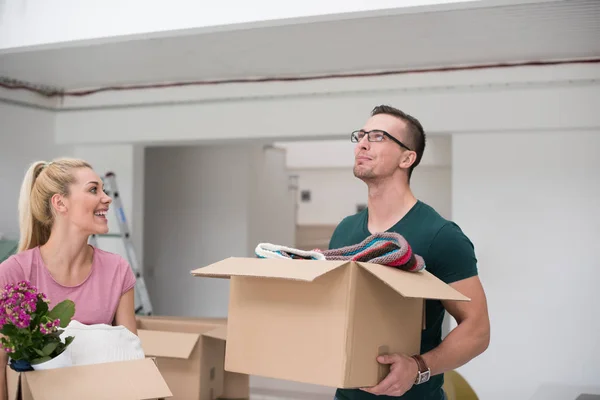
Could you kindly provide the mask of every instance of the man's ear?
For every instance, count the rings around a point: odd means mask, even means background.
[[[403,169],[408,169],[412,165],[413,165],[416,160],[416,153],[413,151],[405,151],[402,155],[401,157],[399,166]]]
[[[54,194],[51,198],[51,205],[54,212],[61,214],[67,212],[68,208],[68,202],[62,195],[58,194]]]

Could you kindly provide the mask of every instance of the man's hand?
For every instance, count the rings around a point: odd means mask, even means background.
[[[377,361],[382,364],[391,364],[390,371],[386,378],[381,381],[378,385],[370,388],[362,388],[361,390],[377,395],[397,396],[401,396],[409,390],[413,386],[418,374],[418,366],[415,360],[410,357],[400,354],[378,356]]]

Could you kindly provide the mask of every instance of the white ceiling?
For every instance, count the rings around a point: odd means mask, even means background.
[[[409,69],[474,64],[600,57],[600,0],[536,1],[528,4],[508,5],[362,18],[220,32],[33,51],[0,55],[0,76],[67,89],[113,85],[174,81],[225,79],[251,77],[273,77],[368,71]]]

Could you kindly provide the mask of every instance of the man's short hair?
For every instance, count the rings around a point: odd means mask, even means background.
[[[407,137],[408,145],[416,154],[416,160],[411,166],[408,171],[408,178],[410,179],[412,172],[419,164],[422,158],[426,144],[426,136],[423,128],[419,120],[408,114],[394,107],[386,105],[379,105],[374,108],[371,113],[371,116],[382,114],[386,114],[394,116],[404,121],[407,125]]]

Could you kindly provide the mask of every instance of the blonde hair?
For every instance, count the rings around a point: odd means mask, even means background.
[[[72,169],[81,168],[92,168],[90,164],[83,160],[71,158],[60,158],[50,162],[38,161],[31,164],[26,173],[20,190],[19,209],[20,238],[18,248],[18,252],[24,251],[46,243],[50,236],[51,229],[55,219],[53,209],[51,205],[51,199],[54,194],[60,194],[66,197],[69,193],[69,185],[75,182],[75,177]]]

